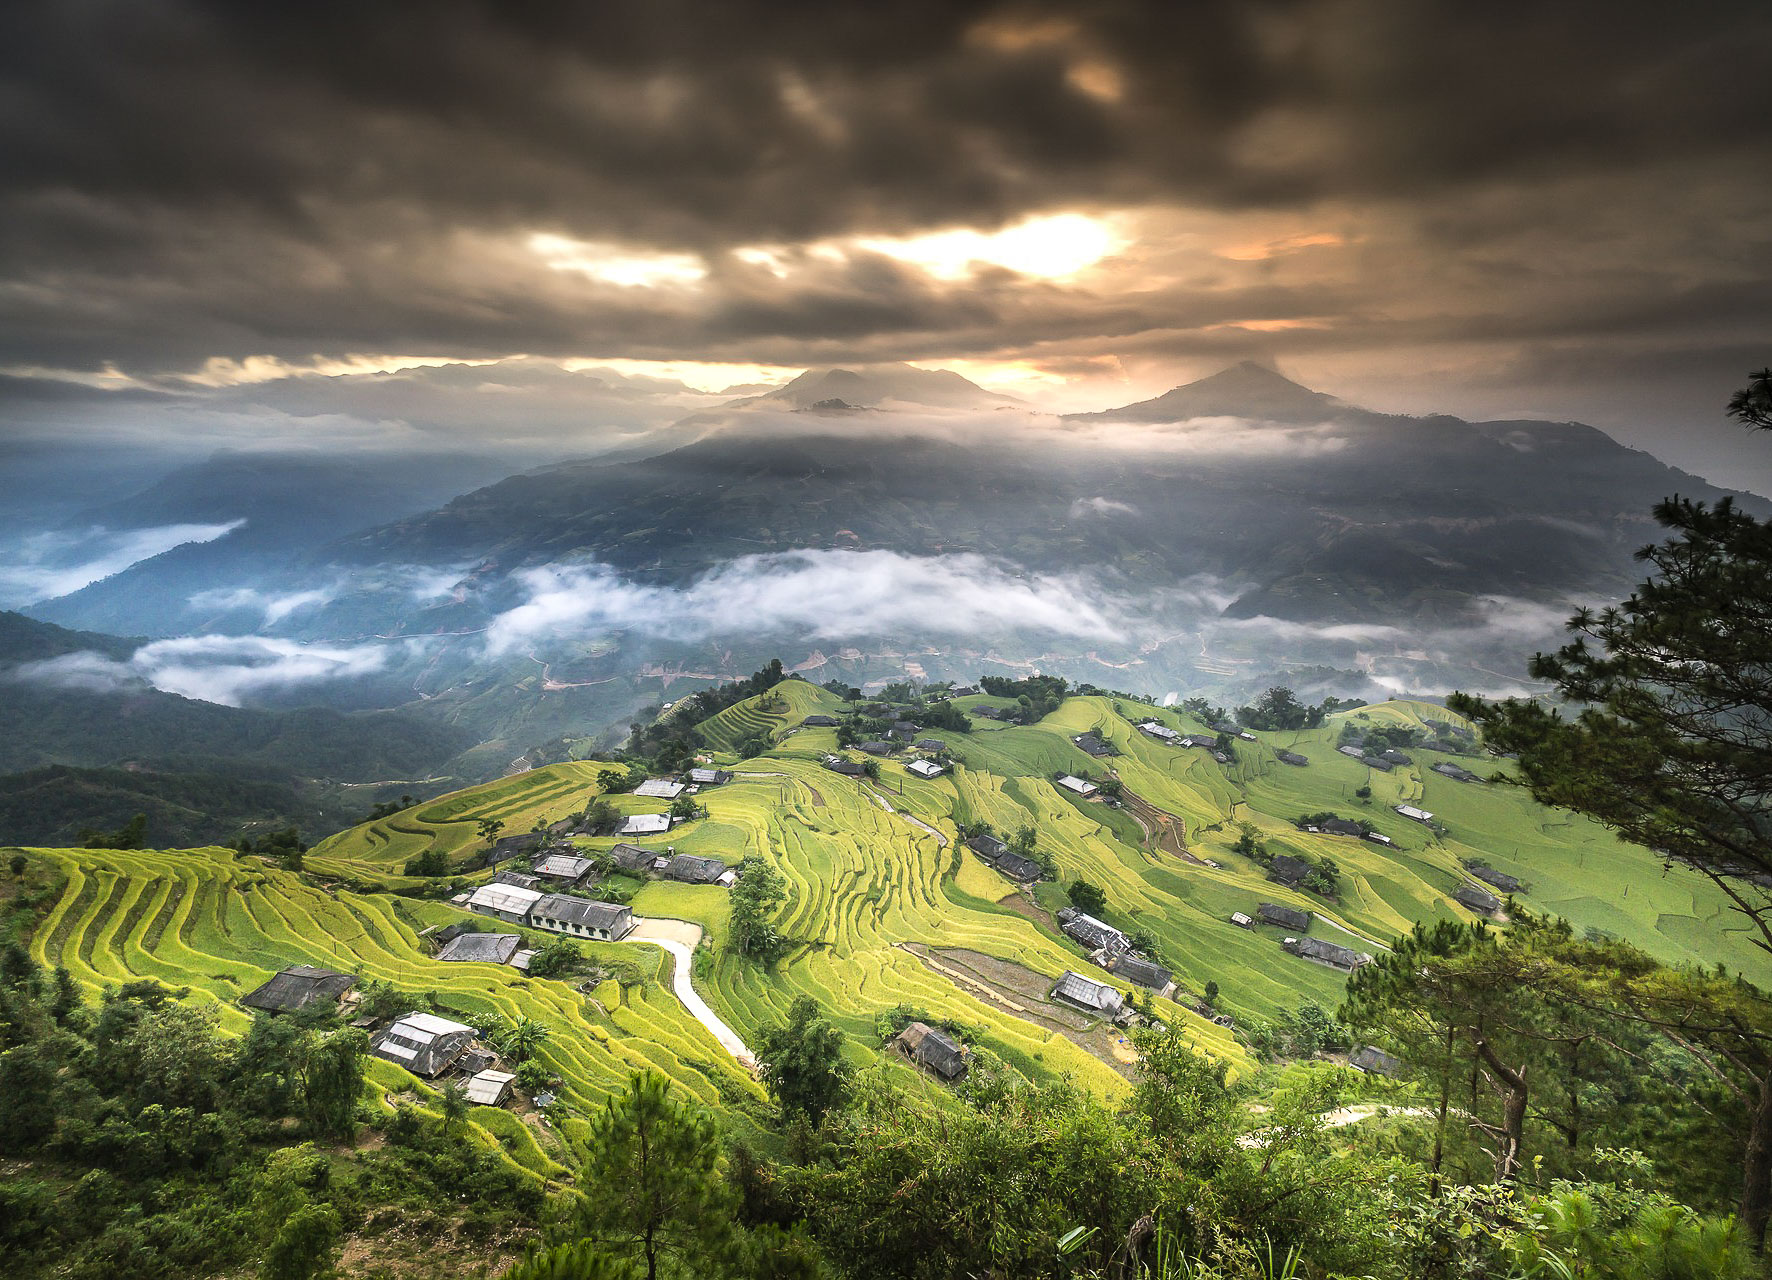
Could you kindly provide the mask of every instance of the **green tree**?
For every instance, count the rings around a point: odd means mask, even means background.
[[[267,1248],[259,1268],[260,1280],[312,1280],[330,1272],[342,1226],[338,1212],[330,1205],[306,1204],[294,1211],[281,1225]]]
[[[495,841],[504,828],[505,824],[502,819],[490,818],[482,818],[477,824],[476,832],[479,839],[491,843]]]
[[[21,852],[13,854],[8,862],[12,875],[16,878],[22,877],[28,865],[28,857]]]
[[[1078,879],[1068,887],[1067,892],[1070,902],[1083,912],[1099,917],[1106,910],[1107,901],[1104,889],[1086,880]]]
[[[366,1077],[369,1042],[364,1032],[354,1028],[343,1028],[325,1035],[307,1034],[300,1056],[299,1089],[304,1118],[314,1134],[338,1140],[347,1140],[354,1134],[357,1107]]]
[[[759,1041],[758,1056],[764,1083],[785,1115],[802,1115],[816,1125],[831,1110],[841,1107],[849,1095],[852,1070],[842,1057],[844,1034],[823,1017],[817,1003],[809,996],[798,996],[791,1006],[787,1023],[766,1032]]]
[[[551,1035],[551,1029],[546,1025],[526,1016],[520,1016],[509,1024],[495,1037],[499,1051],[516,1063],[523,1063],[536,1056],[542,1043]]]
[[[786,880],[769,864],[759,859],[747,859],[730,894],[730,939],[733,949],[742,955],[768,960],[779,954],[782,938],[773,923],[774,914],[787,895]]]
[[[576,971],[582,965],[584,958],[580,947],[568,938],[561,937],[552,940],[540,947],[531,958],[528,971],[531,977],[543,978]]]
[[[445,1136],[452,1134],[456,1127],[466,1118],[469,1107],[466,1094],[465,1084],[459,1080],[452,1080],[444,1084],[440,1092],[439,1102],[441,1114],[442,1130]]]
[[[636,1257],[647,1280],[656,1280],[663,1265],[675,1262],[700,1275],[694,1263],[719,1256],[730,1230],[730,1195],[718,1172],[720,1149],[717,1129],[708,1114],[673,1097],[669,1080],[655,1072],[632,1075],[626,1090],[608,1099],[592,1126],[582,1180],[586,1192],[575,1221],[575,1233],[618,1256]]]

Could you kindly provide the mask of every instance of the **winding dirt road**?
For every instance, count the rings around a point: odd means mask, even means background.
[[[650,943],[670,953],[675,960],[672,983],[673,991],[684,1006],[746,1070],[755,1070],[756,1058],[735,1031],[714,1012],[693,988],[691,978],[693,953],[702,936],[701,926],[687,921],[665,918],[641,918],[624,940]]]

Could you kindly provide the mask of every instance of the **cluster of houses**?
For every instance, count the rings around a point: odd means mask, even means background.
[[[403,1015],[371,1039],[371,1053],[433,1081],[447,1073],[460,1077],[468,1103],[495,1107],[509,1100],[516,1075],[495,1069],[497,1060],[493,1054],[474,1047],[476,1032],[470,1026],[433,1014],[415,1011]],[[241,999],[242,1006],[271,1015],[291,1014],[318,1007],[332,1007],[347,1014],[356,1001],[355,976],[309,965],[287,967]],[[462,937],[486,937],[491,935],[466,934]]]
[[[1171,971],[1135,953],[1131,939],[1121,931],[1071,905],[1060,910],[1056,918],[1060,929],[1087,950],[1093,963],[1129,982],[1164,996],[1172,995],[1175,988]]]
[[[1306,936],[1311,922],[1311,914],[1300,909],[1276,903],[1263,902],[1258,905],[1254,919],[1240,911],[1231,915],[1230,922],[1244,928],[1252,928],[1258,921],[1287,931],[1281,942],[1282,948],[1290,954],[1345,972],[1350,972],[1372,962],[1372,956],[1341,945]]]
[[[1206,750],[1220,763],[1228,763],[1230,757],[1218,749],[1217,737],[1197,734],[1183,734],[1157,721],[1145,721],[1137,726],[1140,732],[1166,744],[1181,748],[1194,748]],[[1254,740],[1253,735],[1233,730],[1234,734]]]
[[[1413,758],[1402,752],[1392,749],[1387,749],[1380,754],[1369,754],[1362,743],[1358,741],[1351,741],[1336,748],[1339,753],[1348,756],[1373,769],[1382,772],[1389,772],[1396,767],[1413,764]]]
[[[1332,816],[1319,822],[1302,824],[1300,829],[1310,834],[1321,834],[1360,838],[1387,847],[1396,848],[1394,840],[1385,834],[1369,829],[1357,822]]]
[[[1025,884],[1039,881],[1045,875],[1042,866],[1033,859],[1010,849],[1004,841],[988,833],[982,833],[967,839],[966,844],[983,862],[1016,883]]]

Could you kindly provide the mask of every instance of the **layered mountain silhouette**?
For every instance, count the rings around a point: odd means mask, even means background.
[[[1312,622],[1457,622],[1489,595],[1548,601],[1615,596],[1634,581],[1633,551],[1655,537],[1651,506],[1672,492],[1714,501],[1724,492],[1579,424],[1374,414],[1247,362],[1140,403],[1061,419],[1032,413],[954,373],[895,366],[810,371],[781,388],[678,423],[670,438],[690,441],[647,458],[572,462],[525,472],[320,548],[297,547],[282,581],[290,587],[391,565],[449,568],[471,588],[541,564],[595,561],[647,582],[681,583],[736,557],[809,548],[881,549],[917,555],[977,552],[1022,569],[1100,574],[1124,590],[1158,592],[1194,575],[1208,574],[1233,588],[1232,615]],[[308,637],[471,630],[509,599],[468,588],[426,603],[401,590],[366,587],[293,618],[285,630]],[[130,623],[128,613],[155,594],[157,566],[153,562],[35,612],[65,624],[112,631],[164,630],[175,618]]]

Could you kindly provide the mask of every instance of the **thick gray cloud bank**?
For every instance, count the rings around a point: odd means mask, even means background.
[[[238,706],[260,695],[318,683],[364,676],[382,670],[388,659],[387,645],[307,645],[272,637],[204,636],[155,641],[139,648],[125,661],[90,652],[77,652],[18,666],[13,678],[60,688],[102,692],[148,687],[194,699]]]
[[[1144,624],[1127,601],[1079,575],[1025,574],[977,555],[918,557],[887,551],[808,550],[736,558],[682,589],[633,583],[604,566],[550,566],[517,573],[528,599],[495,618],[484,639],[488,654],[497,657],[576,635],[622,630],[681,640],[741,636],[788,635],[818,641],[913,633],[952,637],[1038,633],[1077,640],[1124,641]]]
[[[819,9],[764,3],[257,5],[205,0],[15,0],[0,18],[0,372],[82,376],[120,397],[83,415],[130,419],[174,376],[205,386],[362,355],[583,357],[808,364],[892,359],[1017,361],[1058,377],[1195,375],[1241,355],[1276,354],[1309,378],[1378,408],[1583,418],[1685,448],[1764,352],[1772,270],[1772,12],[1762,1],[1468,5],[1439,0],[1158,3],[914,0]],[[375,409],[400,396],[306,381],[264,396],[325,432],[410,421]],[[1097,247],[987,239],[1040,218],[1093,218]],[[525,415],[508,414],[485,429],[522,433]],[[224,403],[202,425],[226,431]]]
[[[58,597],[74,591],[180,545],[213,541],[244,525],[244,519],[206,525],[190,523],[117,531],[95,528],[71,532],[48,532],[23,538],[0,550],[0,607],[10,608]]]

